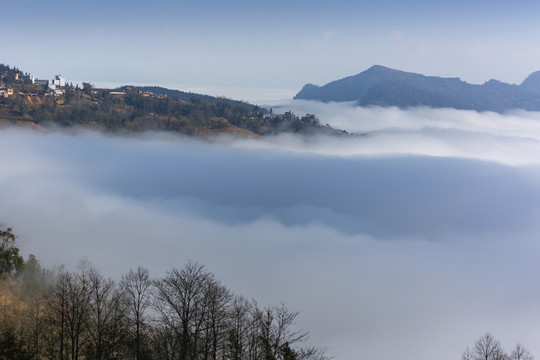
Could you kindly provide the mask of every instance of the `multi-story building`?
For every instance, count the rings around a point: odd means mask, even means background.
[[[66,82],[65,78],[61,75],[56,75],[54,79],[50,80],[35,79],[32,75],[33,82],[31,83],[35,84],[40,85],[44,87],[48,87],[50,90],[54,90],[58,87],[65,87],[66,83]]]
[[[65,86],[65,78],[61,75],[56,75],[54,79],[50,83],[56,86],[63,87]]]

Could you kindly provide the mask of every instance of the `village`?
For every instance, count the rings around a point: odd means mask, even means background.
[[[79,88],[78,84],[74,86],[66,81],[65,77],[60,74],[56,75],[51,80],[39,79],[32,74],[19,72],[5,66],[0,69],[0,97],[7,98],[14,95],[31,96],[51,96],[60,97],[65,95],[67,88],[74,90],[89,90],[90,93],[97,93],[97,89],[93,89],[93,86],[89,83],[83,83],[83,88]],[[137,90],[138,94],[144,97],[151,97],[166,98],[167,94],[155,94],[149,91]],[[103,89],[99,90],[105,90],[110,96],[121,96],[126,95],[126,91],[121,90]],[[26,87],[21,85],[36,85]],[[128,86],[126,90],[132,90]]]
[[[314,134],[349,135],[344,131],[334,129],[327,125],[322,125],[314,115],[308,114],[301,118],[290,112],[276,114],[260,107],[231,99],[191,93],[154,86],[123,86],[115,89],[97,88],[90,82],[75,83],[69,82],[63,75],[57,75],[50,80],[38,79],[33,75],[0,63],[0,124],[12,124],[24,126],[49,126],[53,124],[65,127],[85,127],[101,131],[115,132],[120,131],[136,132],[147,131],[171,131],[188,135],[205,136],[221,133],[235,134],[242,137],[253,137],[284,132]]]
[[[38,92],[27,93],[23,91],[19,91],[15,94],[13,84],[29,84],[41,86],[45,91],[45,95],[63,96],[65,92],[64,88],[66,85],[66,79],[61,75],[57,75],[51,80],[37,79],[31,74],[22,74],[18,72],[13,74],[13,81],[9,81],[8,77],[9,73],[6,71],[0,74],[0,96],[7,97],[15,95],[13,94],[38,96]]]

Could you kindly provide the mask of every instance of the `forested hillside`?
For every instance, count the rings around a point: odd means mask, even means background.
[[[342,135],[347,133],[320,124],[319,120],[312,114],[299,117],[291,113],[277,114],[254,105],[234,100],[184,92],[157,87],[143,87],[125,86],[118,89],[96,89],[89,83],[83,83],[82,88],[70,84],[52,89],[24,80],[18,69],[3,65],[0,69],[0,91],[4,94],[0,98],[0,122],[22,125],[45,127],[53,125],[68,127],[76,126],[111,132],[170,131],[182,134],[203,136],[226,133],[247,137],[270,135],[285,132],[291,132],[303,134],[319,134]]]

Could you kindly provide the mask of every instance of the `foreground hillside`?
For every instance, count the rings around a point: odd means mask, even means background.
[[[294,99],[316,100],[326,102],[354,102],[359,106],[396,106],[402,108],[420,106],[439,108],[445,107],[459,109],[502,112],[513,109],[521,109],[533,111],[540,111],[540,72],[533,73],[520,85],[512,85],[495,80],[491,80],[481,85],[475,85],[464,82],[457,78],[443,78],[400,71],[380,66],[374,66],[359,74],[331,82],[323,86],[308,84],[296,95]]]
[[[255,301],[233,293],[212,273],[199,263],[189,262],[183,267],[172,269],[161,277],[152,279],[147,269],[140,267],[125,274],[119,281],[109,278],[86,261],[82,261],[79,271],[73,272],[63,269],[56,271],[42,269],[35,256],[30,255],[26,262],[20,254],[12,228],[0,229],[0,359],[21,360],[47,359],[94,360],[117,359],[151,360],[156,359],[202,360],[235,359],[255,360],[259,359],[280,360],[328,360],[324,349],[306,345],[308,333],[295,327],[298,312],[289,311],[284,305],[260,307]]]

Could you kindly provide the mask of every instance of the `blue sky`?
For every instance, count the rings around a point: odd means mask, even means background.
[[[368,2],[346,1],[275,1],[271,2],[241,1],[95,1],[91,2],[22,0],[15,2],[4,2],[1,6],[4,14],[18,14],[3,17],[3,25],[14,33],[3,38],[0,61],[15,65],[40,77],[50,77],[59,72],[72,81],[153,83],[209,89],[252,88],[285,89],[294,94],[306,83],[322,84],[346,76],[358,73],[375,64],[431,75],[458,77],[473,83],[481,83],[493,78],[512,83],[519,83],[530,73],[540,69],[540,27],[536,24],[540,6],[537,2],[482,1],[470,2],[387,1]]]

